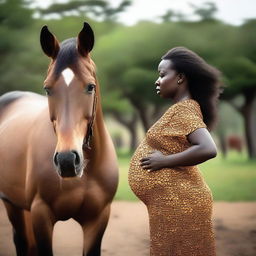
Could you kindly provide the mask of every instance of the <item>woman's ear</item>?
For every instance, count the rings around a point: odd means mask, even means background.
[[[184,82],[185,76],[183,73],[179,73],[178,75],[178,79],[177,83],[180,84],[182,84]]]

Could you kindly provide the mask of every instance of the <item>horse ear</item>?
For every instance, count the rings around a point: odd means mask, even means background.
[[[93,49],[94,43],[94,34],[92,29],[88,23],[86,22],[84,22],[84,24],[83,28],[80,32],[78,36],[78,49],[79,53],[83,56],[87,56],[89,52]]]
[[[55,36],[49,31],[47,26],[46,25],[42,27],[40,37],[40,41],[42,49],[46,55],[54,59],[57,55],[60,48],[59,43]]]

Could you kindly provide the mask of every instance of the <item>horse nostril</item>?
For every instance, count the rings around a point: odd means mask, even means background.
[[[77,151],[73,150],[72,151],[56,152],[53,158],[53,160],[56,170],[61,177],[72,177],[79,176],[81,173],[81,169],[82,167],[80,163],[81,163],[81,159]]]
[[[80,165],[80,157],[77,151],[73,150],[71,151],[75,156],[75,164],[76,166]]]
[[[58,166],[58,154],[60,153],[56,152],[53,159],[55,165]]]

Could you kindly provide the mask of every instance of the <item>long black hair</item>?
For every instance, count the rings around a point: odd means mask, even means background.
[[[220,88],[220,73],[217,69],[210,65],[205,62],[202,58],[192,51],[184,47],[175,47],[168,51],[161,59],[170,60],[172,63],[171,68],[175,70],[179,73],[183,73],[188,81],[188,88],[192,98],[198,102],[200,106],[203,115],[203,119],[208,128],[212,129],[215,123],[217,116],[217,101],[219,96]]]

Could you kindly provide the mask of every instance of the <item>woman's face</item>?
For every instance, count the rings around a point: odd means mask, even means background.
[[[177,72],[173,69],[172,68],[172,64],[171,60],[162,60],[159,64],[158,68],[159,76],[155,83],[157,92],[161,97],[166,98],[174,98],[177,92],[179,87],[178,80],[179,80],[179,76]]]

